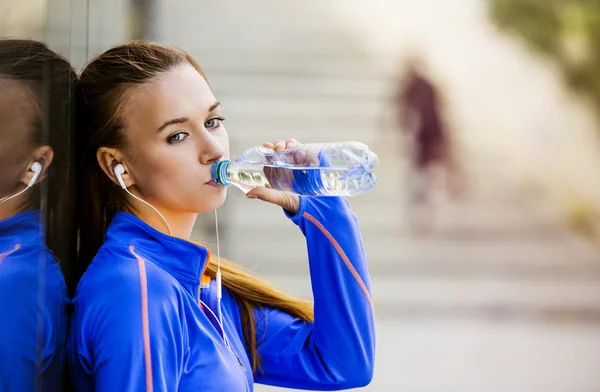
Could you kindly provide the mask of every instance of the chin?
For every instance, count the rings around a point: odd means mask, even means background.
[[[216,209],[222,206],[226,200],[227,196],[227,188],[223,188],[221,192],[220,191],[220,196],[217,200],[216,203],[217,205],[213,208]]]
[[[196,203],[196,208],[194,208],[195,212],[200,213],[204,213],[216,210],[223,205],[226,199],[227,193],[227,188],[219,189],[219,192],[215,194],[210,197],[206,197]]]

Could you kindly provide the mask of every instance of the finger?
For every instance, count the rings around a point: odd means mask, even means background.
[[[263,143],[263,147],[271,149],[273,149],[273,143],[267,142],[265,143]]]
[[[249,191],[246,195],[247,198],[254,199],[258,199],[275,204],[293,213],[297,212],[299,208],[299,199],[298,195],[287,192],[284,192],[273,189],[262,187],[258,187]]]
[[[246,197],[250,199],[259,199],[265,201],[269,201],[269,202],[275,199],[276,197],[277,196],[273,195],[274,190],[264,187],[256,187],[247,192]]]
[[[285,149],[285,142],[282,140],[278,140],[280,141],[276,141],[273,145],[273,148],[275,152],[277,152],[281,151]]]
[[[305,151],[299,150],[294,150],[292,154],[292,159],[295,164],[300,165],[306,165],[307,163],[307,155]]]
[[[292,138],[286,141],[286,149],[292,148],[298,146],[299,144],[297,140]]]
[[[301,144],[299,141],[294,138],[292,138],[288,140],[286,144],[288,149],[289,148],[295,147]]]

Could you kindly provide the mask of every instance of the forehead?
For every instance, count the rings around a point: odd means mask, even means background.
[[[7,132],[15,133],[16,132],[25,137],[27,128],[32,125],[39,109],[37,103],[35,95],[32,89],[22,82],[0,77],[0,132],[3,136]]]
[[[180,117],[189,117],[193,119],[204,118],[210,107],[216,100],[207,82],[198,71],[189,64],[184,64],[162,74],[149,82],[130,91],[125,96],[123,110],[126,122],[133,126],[137,123],[149,127],[158,128],[163,122]]]

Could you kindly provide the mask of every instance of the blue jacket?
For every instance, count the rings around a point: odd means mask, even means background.
[[[65,348],[68,321],[67,308],[69,301],[63,276],[57,261],[46,247],[41,224],[41,215],[39,211],[26,211],[0,222],[0,391],[7,392],[50,391],[61,391],[63,371],[66,359]]]
[[[224,328],[234,353],[227,348],[211,312],[199,305],[199,297],[216,314],[216,293],[214,280],[207,289],[198,290],[210,253],[206,248],[159,232],[129,213],[117,213],[110,225],[104,243],[77,286],[70,338],[70,358],[76,391],[112,392],[117,391],[240,391],[253,390],[254,382],[299,389],[334,390],[365,386],[372,379],[375,345],[374,318],[366,260],[356,218],[344,198],[301,198],[301,210],[291,219],[306,236],[314,297],[315,321],[310,323],[273,309],[255,310],[262,374],[252,374],[249,358],[244,346],[239,310],[233,295],[224,288],[222,303]]]

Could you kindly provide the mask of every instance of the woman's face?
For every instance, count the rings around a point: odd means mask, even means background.
[[[226,188],[218,186],[211,182],[211,167],[214,162],[229,157],[229,139],[220,114],[220,106],[204,78],[188,63],[163,74],[145,85],[133,89],[126,93],[122,114],[125,124],[127,147],[124,152],[127,160],[126,168],[134,186],[144,199],[158,208],[173,212],[189,212],[200,213],[213,210],[222,205],[226,196]]]
[[[0,198],[15,193],[19,188],[23,175],[27,170],[28,156],[32,148],[31,138],[36,119],[37,109],[36,101],[32,91],[20,82],[0,77],[0,167],[2,171],[0,178]]]

